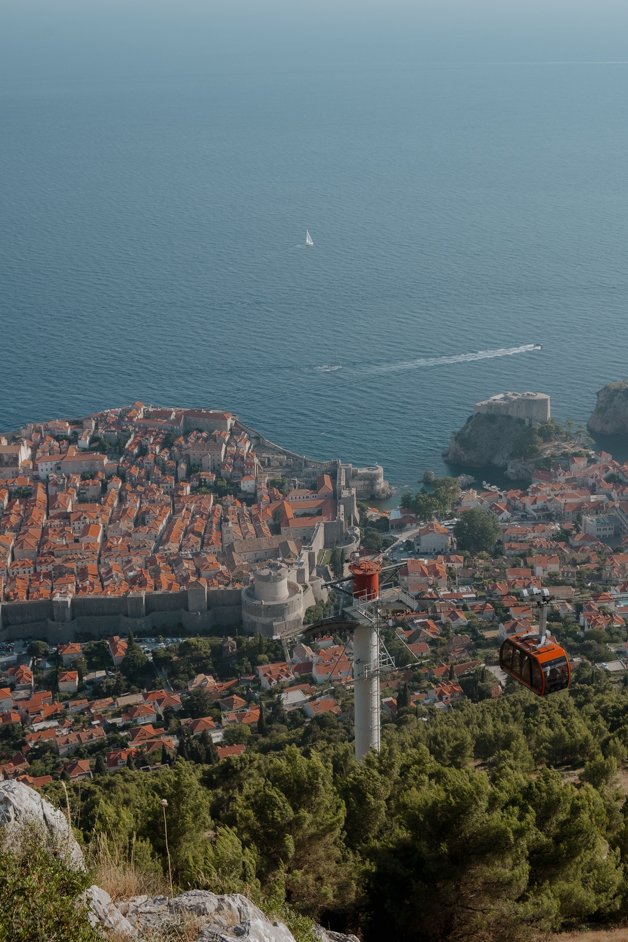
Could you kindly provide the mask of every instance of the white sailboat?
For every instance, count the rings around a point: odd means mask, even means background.
[[[308,247],[312,247],[314,246],[314,242],[309,232],[309,230],[306,230],[305,245]]]

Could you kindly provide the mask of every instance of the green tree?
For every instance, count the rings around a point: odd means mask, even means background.
[[[409,684],[405,683],[401,685],[397,694],[397,709],[400,710],[409,706],[409,692],[408,685]]]
[[[380,552],[383,546],[383,537],[378,531],[372,528],[367,528],[364,533],[362,539],[362,547],[369,552],[375,553]]]
[[[529,859],[531,891],[544,891],[549,909],[555,912],[554,925],[575,924],[586,918],[613,911],[618,905],[617,893],[624,877],[618,853],[610,850],[604,836],[608,821],[604,799],[588,784],[579,789],[564,781],[558,772],[544,768],[536,778],[526,784],[517,797],[519,805],[527,806],[538,833],[530,843]]]
[[[99,754],[96,759],[94,767],[94,773],[97,775],[101,775],[106,774],[107,770],[106,762],[104,756],[101,754]]]
[[[586,762],[582,773],[580,777],[581,781],[591,783],[598,791],[605,786],[611,785],[617,774],[618,768],[618,763],[616,758],[612,755],[607,758],[601,755],[596,755]]]
[[[437,503],[434,497],[424,489],[416,495],[414,503],[414,512],[420,520],[427,521],[431,520],[437,508]]]
[[[198,688],[191,693],[187,698],[185,702],[186,713],[193,718],[207,717],[214,708],[214,702],[208,692],[202,688]]]
[[[242,790],[236,798],[234,809],[238,832],[247,844],[253,844],[258,850],[257,875],[266,883],[285,893],[286,899],[301,912],[314,914],[334,901],[340,901],[347,892],[351,877],[348,860],[343,859],[341,835],[345,814],[344,804],[335,790],[330,767],[315,753],[306,759],[294,746],[288,746],[281,755],[272,755],[264,765],[264,778],[249,773]]]
[[[226,745],[241,744],[245,744],[249,741],[252,734],[250,729],[247,725],[240,723],[233,723],[224,729],[223,742]]]
[[[143,686],[147,682],[152,681],[152,667],[146,655],[142,650],[140,646],[131,639],[129,640],[127,652],[120,665],[120,671],[129,683],[139,686]]]
[[[170,856],[176,880],[183,887],[188,888],[196,886],[199,875],[203,872],[203,863],[211,821],[209,813],[209,795],[201,785],[198,774],[194,766],[178,758],[174,766],[174,776],[166,797],[168,803],[166,811]],[[155,825],[160,827],[160,836],[164,828],[158,825],[156,820]],[[165,848],[165,839],[162,844],[161,839],[162,853]]]
[[[500,532],[498,523],[493,516],[478,506],[462,513],[454,528],[454,533],[459,549],[473,553],[483,552],[489,552],[493,550]]]
[[[413,512],[414,510],[414,497],[410,491],[404,491],[401,497],[400,502],[400,507],[405,510]]]
[[[347,841],[350,848],[357,851],[367,849],[379,841],[387,814],[386,801],[390,793],[390,782],[388,777],[382,773],[381,764],[374,755],[369,754],[362,763],[352,762],[349,769],[339,782],[340,791],[345,803],[346,815],[344,827]]]
[[[529,460],[538,456],[540,451],[540,447],[542,442],[542,437],[534,426],[525,426],[521,431],[513,445],[511,453],[513,458],[519,458]]]
[[[341,550],[337,547],[331,552],[330,566],[334,575],[338,578],[342,577],[344,568],[343,563],[343,555]]]
[[[517,909],[517,900],[527,886],[525,823],[515,814],[492,808],[490,786],[486,780],[469,770],[434,769],[427,778],[424,765],[413,777],[400,797],[400,811],[381,848],[375,852],[373,871],[366,879],[371,907],[367,928],[367,939],[402,938],[406,942],[436,942],[443,939],[459,942],[468,939],[489,939],[493,942],[512,941],[512,918]]]
[[[437,511],[444,514],[450,512],[460,497],[460,484],[456,478],[448,477],[436,478],[432,486],[432,494]]]
[[[111,669],[112,663],[108,648],[103,640],[88,642],[82,646],[82,655],[85,659],[89,670],[104,670]]]
[[[257,725],[257,731],[260,736],[264,736],[267,732],[266,713],[264,704],[260,702],[260,711],[258,720]]]
[[[34,640],[29,643],[27,650],[28,655],[33,658],[44,658],[48,656],[49,652],[49,646],[45,641],[39,640]]]
[[[201,882],[212,892],[222,894],[244,893],[250,895],[259,893],[259,881],[255,878],[256,856],[254,848],[244,847],[236,831],[230,827],[219,826],[208,843],[203,856],[203,866]]]

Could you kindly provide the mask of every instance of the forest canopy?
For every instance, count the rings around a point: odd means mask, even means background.
[[[627,690],[621,687],[580,685],[541,701],[525,691],[475,704],[467,701],[424,722],[415,709],[402,709],[396,724],[385,724],[382,751],[356,764],[351,744],[321,730],[316,738],[276,750],[252,752],[218,763],[194,764],[179,757],[174,764],[152,772],[122,771],[69,785],[71,807],[89,848],[102,838],[151,872],[167,873],[162,800],[167,799],[167,826],[174,880],[180,888],[199,887],[218,892],[245,892],[263,904],[285,904],[336,929],[358,931],[367,942],[389,938],[418,942],[477,940],[517,942],[551,930],[622,919],[627,913],[628,822],[619,773],[628,749]],[[48,796],[62,804],[62,785],[49,785]]]

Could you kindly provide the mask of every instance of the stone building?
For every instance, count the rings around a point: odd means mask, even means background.
[[[530,424],[547,422],[551,416],[550,396],[544,393],[527,391],[519,393],[511,391],[497,394],[484,401],[476,402],[474,409],[475,413],[493,414],[502,416],[506,415],[526,421]]]

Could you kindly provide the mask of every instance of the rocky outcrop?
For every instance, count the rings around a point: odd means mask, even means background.
[[[233,942],[238,939],[253,942],[295,942],[294,937],[284,923],[269,918],[256,906],[243,895],[217,895],[207,891],[192,890],[171,898],[163,896],[152,897],[142,896],[121,900],[114,905],[107,893],[97,887],[91,887],[84,895],[91,911],[93,924],[115,934],[116,939],[127,936],[140,942],[154,938],[155,934],[179,938],[185,929],[185,938],[193,942]],[[360,942],[356,937],[333,932],[316,926],[314,932],[318,942]]]
[[[75,869],[85,870],[85,860],[81,849],[64,814],[39,795],[36,791],[18,781],[1,781],[0,786],[0,825],[5,839],[12,843],[19,841],[19,833],[25,827],[34,827],[42,836],[47,846],[58,856],[62,857],[68,865]]]
[[[319,926],[314,927],[314,935],[319,942],[361,942],[356,935],[340,933],[329,930],[326,930]]]
[[[490,414],[477,413],[469,417],[461,430],[452,434],[450,445],[445,455],[447,462],[469,467],[484,467],[492,465],[505,469],[513,459],[527,459],[526,448],[532,429],[523,420],[506,415],[502,416]]]
[[[237,939],[252,942],[294,942],[294,937],[283,923],[270,920],[252,903],[243,895],[219,896],[206,891],[192,890],[174,897],[135,897],[118,903],[118,909],[136,931],[140,939],[157,929],[163,932],[171,929],[173,934],[185,924],[188,939],[196,942],[230,942]]]
[[[91,885],[82,895],[82,899],[88,910],[89,920],[94,927],[99,927],[109,933],[115,934],[116,940],[126,936],[130,939],[137,938],[138,934],[136,929],[125,917],[120,910],[113,902],[109,894],[99,886]]]
[[[217,895],[207,891],[193,890],[172,897],[160,896],[154,897],[140,896],[114,902],[106,891],[94,884],[81,895],[87,907],[91,923],[104,931],[105,937],[143,942],[172,933],[173,938],[184,937],[191,942],[295,942],[294,937],[285,924],[268,917],[243,895]],[[84,857],[64,814],[28,786],[14,781],[0,782],[0,836],[12,842],[19,840],[19,832],[26,827],[35,827],[53,853],[60,855],[72,869],[85,870]],[[359,942],[355,937],[335,933],[316,927],[315,933],[320,942]]]
[[[592,434],[605,435],[628,435],[628,380],[622,380],[608,384],[598,392],[596,406],[587,423],[587,428]]]

